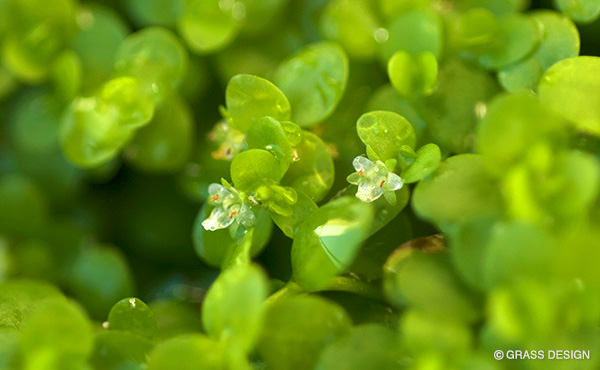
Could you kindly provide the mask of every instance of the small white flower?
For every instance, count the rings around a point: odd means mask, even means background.
[[[247,228],[253,226],[255,221],[255,216],[251,209],[243,200],[239,193],[233,188],[229,189],[219,184],[214,183],[209,186],[209,203],[215,206],[210,215],[201,223],[205,230],[213,231],[231,226],[234,222]]]
[[[348,176],[348,182],[358,186],[356,197],[365,202],[372,202],[384,195],[387,200],[391,203],[395,203],[395,191],[401,189],[403,185],[403,181],[401,177],[389,170],[383,162],[378,160],[374,162],[363,156],[358,156],[352,161],[356,172]]]

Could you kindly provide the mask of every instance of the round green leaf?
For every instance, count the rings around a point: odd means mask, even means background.
[[[499,19],[498,29],[498,34],[495,38],[495,44],[491,46],[491,50],[483,53],[479,56],[478,60],[481,66],[485,68],[498,70],[522,59],[532,52],[539,42],[541,37],[540,30],[535,21],[525,16],[520,15],[510,14]]]
[[[68,285],[72,294],[87,308],[91,315],[97,318],[104,318],[116,300],[132,295],[133,285],[132,276],[125,258],[118,250],[111,247],[90,247],[81,251],[68,272]]]
[[[199,334],[189,334],[173,338],[161,343],[154,348],[148,357],[147,364],[148,370],[163,370],[167,369],[178,370],[193,370],[204,369],[225,370],[227,369],[224,350],[219,344]]]
[[[256,76],[244,74],[233,76],[227,85],[226,94],[227,118],[231,126],[243,132],[248,130],[254,121],[265,116],[270,116],[279,121],[289,120],[290,116],[290,104],[288,100],[281,90],[267,80]]]
[[[47,299],[38,303],[32,310],[30,314],[22,324],[21,335],[21,346],[28,354],[48,350],[60,355],[69,357],[73,359],[84,359],[90,354],[93,348],[93,333],[91,325],[83,310],[76,304],[62,297]]]
[[[283,176],[280,165],[276,158],[267,150],[259,149],[250,149],[235,156],[231,164],[230,173],[231,171],[231,178],[236,189],[246,192],[255,191],[260,185],[268,185],[272,183],[278,183]]]
[[[102,88],[98,96],[98,105],[96,108],[99,113],[115,121],[114,124],[129,129],[138,128],[147,124],[153,116],[155,105],[151,98],[143,89],[142,83],[138,79],[131,77],[122,77],[109,80]],[[94,128],[89,129],[94,131]]]
[[[174,172],[182,169],[188,159],[191,152],[194,140],[194,123],[190,109],[184,100],[173,95],[162,105],[157,110],[152,120],[138,132],[124,151],[125,157],[133,166],[146,172]]]
[[[555,3],[561,11],[565,12],[569,17],[578,22],[584,23],[588,23],[592,22],[600,16],[600,5],[597,1],[591,0],[554,0]]]
[[[47,298],[58,297],[62,297],[61,292],[55,287],[47,283],[43,282],[28,280],[11,280],[0,283],[0,328],[14,328],[19,329],[23,320],[27,318],[37,303],[42,301]]]
[[[276,225],[280,228],[283,233],[290,238],[293,238],[297,230],[299,225],[318,209],[318,207],[312,199],[307,196],[304,192],[299,192],[297,195],[297,201],[292,206],[292,214],[285,216],[276,213],[272,213],[271,216]]]
[[[468,154],[462,154],[449,158],[441,163],[432,176],[421,181],[415,189],[412,200],[415,212],[422,217],[434,221],[440,226],[468,221],[473,218],[499,214],[501,209],[501,199],[498,187],[486,172],[482,157],[478,155]]]
[[[152,311],[145,303],[137,298],[132,297],[123,299],[114,304],[109,313],[108,318],[108,329],[113,330],[117,330],[129,332],[145,338],[152,339],[156,331],[157,325],[156,320]]]
[[[95,3],[79,4],[78,17],[82,28],[70,41],[70,46],[77,54],[81,60],[82,68],[82,89],[85,94],[92,94],[101,85],[110,78],[113,72],[113,65],[118,48],[129,32],[128,27],[116,12],[111,9]]]
[[[553,65],[543,76],[538,87],[539,95],[542,103],[568,120],[578,129],[593,134],[600,135],[600,57],[583,56],[563,60]]]
[[[313,370],[321,352],[327,345],[348,332],[352,324],[346,312],[338,305],[317,296],[296,296],[289,298],[284,298],[269,305],[266,310],[264,327],[258,349],[262,357],[270,368],[281,370]]]
[[[275,73],[274,81],[289,99],[292,109],[292,120],[300,126],[312,126],[322,121],[333,113],[342,97],[346,87],[348,76],[348,62],[346,54],[341,47],[334,43],[322,42],[307,46],[291,58],[281,64]]]
[[[568,18],[551,11],[538,11],[531,14],[532,19],[537,22],[542,31],[542,38],[540,44],[532,56],[521,62],[510,66],[500,71],[498,75],[499,81],[505,89],[512,91],[523,88],[535,89],[543,72],[556,62],[565,59],[579,55],[580,43],[579,33],[576,27]]]
[[[175,35],[169,30],[158,27],[150,27],[129,35],[121,44],[115,58],[115,72],[122,76],[133,76],[139,79],[145,92],[157,101],[161,101],[178,88],[187,70],[188,58],[187,53]]]
[[[370,159],[385,161],[391,159],[397,159],[401,147],[404,145],[414,148],[416,139],[413,127],[405,118],[396,113],[387,111],[373,111],[362,115],[357,122],[357,129],[358,135],[363,143],[367,146],[367,153],[373,153],[378,157]]]
[[[299,192],[302,192],[316,202],[320,201],[332,187],[334,179],[334,166],[332,157],[325,143],[316,135],[310,132],[302,131],[300,142],[292,148],[293,161],[282,180],[282,184],[291,186]]]
[[[544,108],[536,97],[521,93],[522,94],[499,95],[489,104],[486,115],[478,127],[478,151],[483,155],[489,169],[499,175],[503,175],[506,169],[520,160],[529,152],[532,143],[543,139],[554,131],[558,135],[562,126],[560,120]]]
[[[383,60],[387,62],[396,51],[404,51],[410,54],[421,54],[427,52],[431,52],[437,59],[441,56],[443,45],[443,37],[442,22],[439,16],[435,12],[427,10],[414,10],[402,14],[392,20],[388,28],[389,37],[381,45],[381,52]]]
[[[455,60],[448,60],[440,65],[437,89],[431,96],[425,97],[421,106],[420,113],[427,124],[428,132],[435,143],[441,148],[443,152],[460,153],[471,151],[474,143],[476,127],[486,102],[497,93],[497,86],[493,78],[486,72]]]
[[[280,172],[285,174],[292,160],[292,149],[285,130],[279,122],[271,117],[263,117],[254,122],[246,134],[246,140],[248,148],[263,149],[269,151],[278,161],[281,167]]]
[[[210,288],[203,302],[202,319],[206,332],[217,340],[223,339],[230,341],[231,345],[238,346],[243,351],[248,351],[252,349],[262,328],[263,316],[263,301],[267,298],[268,286],[266,276],[256,265],[235,265],[224,271],[220,275]]]
[[[388,328],[377,324],[369,324],[352,328],[349,334],[339,339],[327,347],[322,353],[315,369],[316,370],[361,370],[365,369],[378,370],[386,370],[396,368],[401,358],[398,349],[398,341],[397,334]]]
[[[152,342],[145,338],[134,334],[130,332],[116,331],[105,331],[98,333],[95,337],[95,341],[94,350],[90,359],[90,363],[96,368],[100,368],[108,370],[119,370],[123,369],[132,370],[140,370],[144,368],[143,365],[146,361],[146,357],[152,347]]]
[[[411,97],[409,96],[429,95],[436,86],[438,68],[437,61],[433,55],[428,52],[414,56],[403,51],[399,51],[394,54],[388,63],[388,74],[392,85],[401,95]]]
[[[219,0],[185,0],[182,14],[177,23],[177,27],[180,33],[190,48],[195,52],[200,54],[211,53],[231,42],[237,34],[238,30],[237,19],[241,16],[238,2],[228,2],[224,3]]]
[[[371,58],[376,54],[377,46],[375,35],[378,28],[378,21],[368,0],[335,0],[328,3],[321,16],[320,23],[320,30],[326,38],[337,42],[353,57],[366,59]]]
[[[181,334],[198,333],[202,331],[202,324],[200,315],[198,315],[198,309],[196,305],[175,299],[168,299],[166,300],[157,300],[150,303],[150,309],[154,312],[157,323],[157,329],[156,338],[160,341],[168,339]]]
[[[337,275],[349,267],[358,253],[363,241],[368,237],[373,217],[373,211],[370,205],[352,197],[343,197],[329,203],[319,209],[298,227],[292,247],[292,266],[296,282],[304,288],[310,291],[323,288]]]
[[[400,248],[391,255],[384,267],[384,289],[387,297],[393,304],[416,308],[435,315],[473,322],[480,314],[476,299],[463,284],[453,267],[448,253],[425,252],[411,248]]]
[[[185,0],[127,0],[126,3],[128,12],[137,24],[145,26],[158,25],[170,27],[175,26],[178,19],[182,16]]]
[[[439,148],[436,144],[430,143],[420,148],[416,153],[417,156],[412,164],[402,172],[402,178],[405,184],[412,183],[420,180],[428,176],[436,170],[441,160],[441,153]]]

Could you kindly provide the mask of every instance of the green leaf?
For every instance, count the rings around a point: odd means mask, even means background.
[[[55,297],[40,301],[32,310],[29,316],[23,321],[21,331],[21,345],[23,350],[31,354],[50,351],[60,356],[64,356],[73,360],[84,359],[93,351],[93,333],[91,325],[83,310],[76,304],[62,297]]]
[[[275,73],[275,83],[289,99],[292,109],[292,120],[300,126],[312,126],[322,121],[333,113],[342,97],[346,87],[348,76],[348,59],[342,48],[335,43],[327,42],[322,42],[307,46],[298,53],[281,64]]]
[[[113,10],[95,3],[78,4],[78,18],[81,22],[81,28],[70,41],[69,45],[77,54],[81,60],[82,74],[85,78],[81,79],[82,89],[85,95],[94,93],[97,88],[112,76],[115,57],[120,45],[129,32],[128,27],[123,19]]]
[[[82,81],[82,66],[80,58],[75,52],[68,50],[60,54],[54,61],[52,67],[52,76],[55,87],[59,96],[65,101],[69,101],[74,98],[79,91]]]
[[[441,56],[443,45],[443,37],[442,22],[439,16],[434,12],[430,10],[416,10],[403,13],[390,22],[388,29],[389,37],[381,43],[381,52],[383,60],[386,62],[398,51],[404,51],[410,54],[421,54],[427,52],[431,52],[437,59]]]
[[[319,209],[314,213],[299,226],[292,246],[292,266],[296,282],[304,288],[311,291],[323,288],[337,275],[349,267],[358,253],[363,241],[368,237],[373,217],[373,211],[370,205],[350,197],[343,197],[329,203]]]
[[[262,32],[273,31],[273,25],[279,25],[278,21],[285,17],[281,13],[285,10],[290,0],[240,0],[239,8],[243,7],[244,12],[239,11],[240,19],[235,19],[243,22],[241,32],[243,35],[254,36],[262,35]],[[235,18],[237,13],[233,13]]]
[[[497,70],[523,59],[538,46],[541,37],[540,30],[535,21],[525,16],[513,14],[509,14],[499,19],[498,29],[498,34],[495,38],[495,43],[492,45],[490,50],[481,54],[478,59],[479,64],[485,68]]]
[[[302,131],[300,142],[292,148],[293,161],[280,184],[293,187],[299,193],[303,193],[316,202],[321,201],[331,188],[334,181],[334,173],[335,169],[332,157],[325,143],[316,135],[307,131]]]
[[[420,107],[420,113],[427,124],[428,133],[432,136],[430,140],[436,143],[441,148],[443,152],[460,153],[471,151],[474,142],[476,126],[487,101],[496,94],[498,89],[496,84],[489,74],[456,60],[446,60],[440,67],[437,89],[431,96],[425,97]]]
[[[348,335],[340,338],[324,349],[314,370],[360,370],[364,369],[379,370],[386,370],[396,368],[401,358],[398,348],[398,338],[396,333],[390,329],[381,325],[375,323],[353,327]]]
[[[185,0],[127,0],[126,2],[128,13],[135,21],[136,25],[146,26],[159,25],[169,27],[176,26],[177,20],[182,17]]]
[[[435,57],[429,52],[413,56],[404,51],[397,51],[391,58],[388,63],[388,74],[392,85],[401,95],[409,97],[411,96],[430,95],[434,90],[437,79],[438,66]]]
[[[499,23],[497,17],[490,11],[484,8],[476,7],[462,13],[458,13],[456,17],[450,18],[448,35],[450,44],[459,50],[467,52],[478,53],[484,52],[492,47],[499,32]]]
[[[328,3],[320,18],[320,29],[325,38],[338,42],[348,52],[351,57],[366,59],[372,58],[377,53],[377,42],[374,36],[378,28],[378,20],[368,0],[335,0]]]
[[[279,88],[267,80],[256,76],[244,74],[240,74],[231,78],[226,89],[226,96],[227,118],[231,126],[243,132],[248,131],[254,121],[265,116],[269,116],[281,122],[290,119],[290,104],[287,98]]]
[[[102,90],[100,97],[78,98],[71,103],[63,117],[60,129],[60,142],[62,150],[67,159],[78,166],[87,168],[99,166],[108,162],[116,156],[118,152],[132,136],[136,128],[144,125],[151,119],[154,111],[154,105],[147,95],[140,95],[139,84],[135,78],[123,77],[109,81]]]
[[[389,20],[392,20],[398,16],[406,12],[413,10],[421,9],[421,10],[429,8],[431,5],[432,0],[378,0],[379,9],[384,17]]]
[[[76,5],[74,1],[68,0],[59,0],[51,5],[42,0],[25,0],[21,1],[10,2],[4,12],[8,13],[7,20],[1,20],[7,24],[3,37],[2,54],[3,63],[11,72],[22,80],[32,83],[40,83],[46,78],[52,66],[53,61],[59,54],[64,44],[77,31],[76,16]]]
[[[425,136],[425,122],[414,106],[404,97],[400,96],[396,90],[390,85],[383,85],[371,95],[366,105],[365,111],[379,111],[381,110],[394,112],[406,118],[413,127],[416,137],[417,144],[422,144]]]
[[[246,134],[246,140],[249,149],[263,149],[269,151],[278,161],[281,167],[280,172],[285,173],[292,161],[292,149],[285,131],[281,124],[276,120],[270,117],[263,117],[254,122]]]
[[[154,314],[146,304],[137,298],[132,297],[123,299],[114,304],[109,313],[107,322],[109,330],[118,330],[132,333],[148,339],[152,339],[156,331],[157,325]]]
[[[139,130],[124,151],[126,160],[136,168],[149,173],[174,172],[182,169],[189,157],[194,144],[194,131],[195,127],[190,108],[184,100],[176,96],[171,96],[157,110],[152,120],[144,127]]]
[[[401,176],[405,183],[414,183],[428,176],[436,170],[440,163],[441,159],[441,153],[439,147],[435,144],[431,143],[425,145],[417,150],[415,161],[403,171]]]
[[[538,11],[531,14],[532,19],[537,22],[542,31],[542,38],[540,44],[533,55],[521,62],[507,67],[499,72],[498,78],[503,87],[509,91],[514,91],[521,88],[536,89],[540,78],[544,72],[546,70],[555,63],[563,59],[578,56],[580,47],[580,40],[578,31],[575,25],[567,18],[554,12],[548,11]]]
[[[97,109],[99,113],[116,121],[118,126],[130,129],[137,128],[145,125],[150,121],[154,114],[155,105],[151,98],[143,89],[141,81],[135,78],[129,77],[121,77],[109,80],[102,88],[98,97],[98,105]]]
[[[474,340],[471,328],[463,322],[459,321],[452,317],[435,315],[419,309],[412,309],[405,311],[400,320],[399,327],[401,335],[401,346],[412,356],[425,359],[430,357],[433,352],[439,357],[445,356],[451,362],[458,362],[467,356],[472,356],[471,350]],[[453,366],[447,363],[441,366]]]
[[[223,47],[232,41],[237,34],[238,30],[237,20],[240,18],[239,7],[236,7],[234,2],[223,3],[219,0],[185,0],[182,14],[177,23],[178,30],[190,48],[196,53],[202,54],[211,53]],[[225,3],[225,7],[220,5]]]
[[[169,30],[158,27],[150,27],[129,35],[121,44],[115,58],[115,72],[121,76],[133,76],[139,79],[145,93],[153,97],[156,102],[160,102],[175,91],[179,86],[187,70],[188,58],[187,53],[175,35]]]
[[[544,108],[536,97],[523,93],[510,95],[506,94],[497,96],[488,106],[486,115],[478,127],[478,142],[477,147],[490,171],[500,176],[504,175],[507,168],[523,160],[531,148],[533,143],[550,138],[552,134],[561,135],[562,122],[555,116]]]
[[[260,268],[254,265],[236,265],[222,272],[210,288],[203,302],[202,320],[207,333],[217,340],[224,340],[243,351],[248,352],[253,348],[262,327],[263,317],[263,301],[267,298],[268,286],[266,277]]]
[[[361,140],[367,147],[368,155],[370,150],[376,157],[368,156],[373,160],[378,160],[385,161],[389,159],[396,159],[400,151],[400,148],[404,145],[414,148],[416,139],[413,127],[405,118],[396,113],[385,111],[373,111],[362,115],[357,122],[357,132]]]
[[[251,192],[256,190],[262,185],[268,185],[279,182],[284,175],[281,171],[281,167],[278,161],[269,151],[262,149],[250,149],[235,156],[231,164],[230,172],[233,184],[237,190],[245,192]]]
[[[75,259],[67,274],[68,284],[70,292],[87,308],[91,315],[97,318],[104,318],[114,303],[123,297],[130,296],[133,290],[133,282],[131,272],[124,256],[115,248],[103,246],[96,246],[83,249]]]
[[[433,221],[441,227],[446,225],[465,222],[474,218],[488,216],[495,216],[501,214],[501,198],[498,186],[485,171],[483,160],[482,156],[471,154],[462,154],[449,158],[441,163],[432,176],[421,181],[415,189],[412,200],[415,212],[420,216]]]
[[[149,305],[156,318],[157,326],[156,340],[161,341],[183,334],[198,333],[202,331],[202,324],[200,315],[198,315],[198,308],[195,304],[191,304],[187,302],[174,299],[162,299],[153,301]]]
[[[528,0],[461,0],[456,2],[456,10],[461,11],[477,8],[484,8],[490,11],[496,15],[502,15],[516,12],[525,10],[526,7],[530,5]]]
[[[0,328],[12,328],[19,329],[23,320],[29,316],[31,311],[35,307],[38,302],[47,298],[58,297],[63,297],[58,289],[48,283],[28,280],[10,280],[0,283]]]
[[[464,285],[452,266],[449,254],[437,249],[438,245],[432,241],[430,245],[421,246],[422,251],[407,245],[399,247],[389,258],[384,267],[384,290],[388,300],[398,306],[415,308],[438,316],[473,322],[479,318],[480,312],[477,299]]]
[[[152,342],[145,338],[130,332],[118,331],[105,331],[96,334],[95,341],[94,350],[90,359],[90,363],[96,368],[100,368],[108,370],[120,370],[124,369],[131,370],[139,370],[143,369],[146,358],[152,347]]]
[[[338,305],[317,296],[296,296],[288,298],[282,298],[267,306],[264,327],[258,349],[261,356],[270,368],[281,370],[309,370],[313,369],[323,348],[348,332],[352,324],[346,312]]]
[[[180,370],[190,370],[205,369],[224,370],[228,369],[225,358],[225,349],[221,347],[218,343],[200,334],[188,334],[175,337],[161,343],[155,347],[150,354],[147,361],[148,370],[163,370],[167,369]]]
[[[600,3],[593,0],[554,0],[554,2],[560,10],[564,12],[571,18],[577,22],[586,23],[590,23],[597,19],[600,15]]]
[[[292,213],[289,215],[283,215],[275,213],[271,213],[272,219],[285,235],[293,239],[299,225],[318,209],[318,207],[313,200],[302,192],[298,192],[297,195],[297,201],[292,206]]]
[[[0,368],[11,370],[21,368],[21,357],[19,351],[19,332],[15,329],[0,328]]]
[[[600,136],[600,57],[582,56],[563,60],[550,67],[541,79],[538,89],[541,102],[571,122],[573,126],[579,130]]]
[[[552,256],[556,256],[556,246],[548,233],[526,223],[513,222],[499,225],[493,229],[485,249],[483,263],[483,279],[485,286],[489,290],[506,283],[517,282],[528,277],[540,279],[542,281],[553,278],[553,269],[549,269],[548,266],[554,266],[556,262]]]

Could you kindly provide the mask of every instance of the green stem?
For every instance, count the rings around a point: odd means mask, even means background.
[[[236,265],[249,265],[251,262],[251,251],[254,228],[252,228],[244,235],[240,241],[231,251],[226,257],[223,262],[222,267],[223,270]]]

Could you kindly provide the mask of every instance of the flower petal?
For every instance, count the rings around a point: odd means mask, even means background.
[[[381,197],[383,193],[383,189],[377,185],[373,184],[365,183],[360,183],[357,190],[356,197],[361,200],[368,203],[372,202]]]
[[[205,230],[212,231],[225,228],[231,225],[234,221],[235,217],[229,217],[229,212],[222,207],[217,206],[213,209],[209,217],[202,222],[202,225]]]

